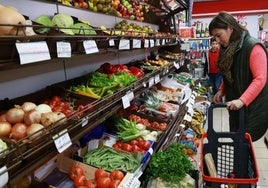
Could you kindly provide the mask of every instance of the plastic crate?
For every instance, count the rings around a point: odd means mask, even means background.
[[[241,188],[248,187],[256,187],[258,180],[258,170],[254,151],[250,134],[244,132],[244,109],[242,108],[239,115],[240,121],[239,128],[237,132],[216,132],[213,128],[213,109],[218,108],[226,107],[226,104],[216,104],[210,106],[208,110],[208,129],[206,133],[202,136],[201,143],[201,167],[203,183],[204,187],[218,188],[223,187],[237,187]],[[205,162],[204,155],[211,152],[217,173],[216,177],[210,175],[207,167]]]

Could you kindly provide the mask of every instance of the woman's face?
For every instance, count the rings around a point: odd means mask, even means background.
[[[216,28],[212,30],[212,34],[216,39],[216,40],[221,46],[226,47],[230,44],[230,37],[233,31],[233,29],[229,27],[226,29],[220,29]]]

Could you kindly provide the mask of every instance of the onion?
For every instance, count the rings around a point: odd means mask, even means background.
[[[26,112],[31,110],[35,109],[37,105],[35,103],[31,102],[24,102],[21,106],[22,109],[24,109],[22,110]]]
[[[36,110],[42,114],[43,113],[53,112],[52,111],[52,110],[50,106],[46,104],[40,104],[34,109]]]
[[[24,123],[28,126],[34,123],[40,123],[41,117],[41,116],[40,112],[39,112],[34,109],[33,110],[27,111],[24,116]]]
[[[27,132],[27,136],[30,136],[31,139],[35,138],[41,134],[42,132],[43,131],[39,131],[44,128],[44,126],[38,123],[33,123],[35,124],[32,124],[28,127]]]
[[[6,119],[8,122],[12,124],[19,123],[23,121],[25,112],[20,108],[15,107],[10,109],[9,109],[6,114]]]
[[[0,136],[8,137],[11,131],[12,127],[10,123],[8,122],[0,122]]]
[[[27,129],[28,127],[23,123],[17,123],[13,125],[11,131],[10,138],[17,140],[19,140],[27,136]]]

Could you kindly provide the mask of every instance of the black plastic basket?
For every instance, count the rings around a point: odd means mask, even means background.
[[[234,187],[244,188],[249,187],[256,187],[256,183],[258,182],[258,170],[254,151],[250,134],[245,133],[244,122],[244,108],[240,109],[239,115],[240,123],[237,132],[216,132],[213,128],[213,110],[216,108],[226,108],[226,104],[214,104],[209,107],[208,112],[208,129],[206,133],[202,136],[201,143],[201,167],[203,182],[204,187],[218,188],[223,187],[232,187],[229,185],[235,185]],[[215,166],[217,173],[216,177],[210,175],[207,167],[205,161],[204,157],[207,153],[211,153]]]

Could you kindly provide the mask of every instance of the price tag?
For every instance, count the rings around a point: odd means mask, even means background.
[[[69,134],[68,134],[66,129],[64,130],[58,134],[54,135],[53,138],[55,145],[59,153],[61,153],[70,146],[72,145],[72,144]]]
[[[189,122],[191,122],[192,118],[193,117],[187,114],[185,114],[184,119],[185,120]]]
[[[154,78],[151,77],[149,80],[149,87],[152,87],[154,84],[154,80],[155,82]]]
[[[149,148],[148,152],[151,156],[152,155],[154,151],[153,152],[153,148]]]
[[[71,57],[71,46],[69,42],[58,42],[56,43],[57,51],[57,57],[60,58],[66,58]]]
[[[46,42],[45,41],[41,41],[39,42],[34,42],[20,43],[16,43],[16,47],[19,54],[20,60],[20,64],[26,64],[41,61],[47,60],[51,59],[48,47]]]
[[[132,44],[133,48],[141,48],[141,40],[137,39],[133,39],[133,46]]]
[[[5,186],[8,182],[9,178],[8,171],[6,166],[4,166],[0,168],[0,181],[1,179],[0,183],[0,187],[5,187]]]
[[[162,39],[162,45],[165,45],[165,39]]]
[[[153,39],[150,39],[150,47],[154,47],[155,45],[155,43]]]
[[[147,87],[147,83],[145,82],[143,82],[143,87]]]
[[[156,46],[160,46],[160,39],[156,39]]]
[[[144,48],[149,48],[149,41],[150,40],[146,39],[144,41]]]
[[[180,66],[177,62],[173,61],[175,62],[173,63],[175,68],[178,69],[180,68]]]
[[[187,112],[192,116],[194,113],[194,111],[192,107],[187,109],[189,110]]]
[[[160,81],[160,75],[158,73],[155,77],[154,81],[155,83],[159,83]]]
[[[95,41],[96,40],[85,40],[87,41],[83,41],[83,44],[86,54],[90,54],[99,52],[99,50]]]
[[[193,105],[189,102],[191,101],[188,101],[186,105],[188,108],[192,108]]]
[[[130,41],[126,39],[121,39],[119,42],[119,50],[129,50],[130,48]]]
[[[83,127],[87,125],[88,123],[88,116],[84,117],[83,116],[81,126]]]
[[[130,106],[130,101],[134,99],[134,93],[133,92],[129,92],[124,96],[122,98],[123,108],[125,109]]]
[[[115,42],[114,39],[110,39],[109,42],[109,46],[115,46]]]

